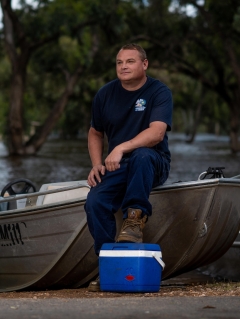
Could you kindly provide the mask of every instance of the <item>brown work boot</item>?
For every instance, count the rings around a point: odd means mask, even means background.
[[[99,292],[100,290],[100,277],[98,276],[94,281],[90,282],[89,286],[88,287],[88,291],[93,292]]]
[[[143,235],[142,231],[145,225],[147,218],[146,214],[143,218],[141,216],[142,212],[140,209],[128,208],[128,218],[124,220],[120,233],[117,239],[117,242],[125,242],[142,243],[143,239]]]

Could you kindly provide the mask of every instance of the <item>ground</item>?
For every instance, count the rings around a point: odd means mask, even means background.
[[[4,299],[31,298],[35,299],[58,298],[68,298],[66,299],[75,298],[119,298],[128,296],[131,297],[163,297],[186,296],[194,296],[198,297],[209,296],[240,296],[240,282],[217,282],[213,283],[205,283],[197,284],[197,283],[185,285],[170,285],[162,286],[159,292],[155,293],[128,293],[98,292],[97,293],[89,292],[87,288],[73,289],[54,290],[38,291],[20,291],[8,292],[0,293],[0,299]]]
[[[240,296],[240,282],[235,282],[225,281],[221,278],[214,278],[203,274],[197,270],[194,270],[178,276],[162,281],[160,291],[156,293],[128,293],[106,292],[89,292],[87,288],[53,290],[35,291],[17,291],[0,293],[0,299],[7,299],[30,298],[36,299],[59,298],[73,299],[88,298],[119,298],[128,296],[131,297],[164,297],[187,296],[191,297],[218,296]]]

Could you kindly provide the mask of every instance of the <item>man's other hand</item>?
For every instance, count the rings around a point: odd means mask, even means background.
[[[90,172],[88,176],[87,183],[88,181],[89,186],[93,187],[97,185],[97,181],[99,184],[101,181],[101,175],[104,175],[105,173],[105,166],[101,164],[93,166],[93,167]]]

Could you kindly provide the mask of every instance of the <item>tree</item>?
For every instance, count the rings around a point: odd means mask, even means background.
[[[8,141],[9,153],[21,155],[34,154],[39,150],[62,115],[70,98],[75,99],[71,104],[73,110],[77,111],[77,98],[82,97],[82,113],[89,119],[89,111],[85,108],[90,105],[88,93],[98,89],[97,84],[102,84],[112,77],[115,66],[114,58],[116,47],[129,36],[130,29],[128,25],[129,20],[133,18],[139,1],[109,0],[104,1],[98,0],[35,0],[36,6],[27,5],[25,0],[21,0],[22,9],[12,10],[11,0],[0,0],[3,13],[5,48],[11,64],[12,72],[10,91],[10,102],[8,120]],[[33,135],[25,142],[23,137],[26,126],[25,122],[29,113],[33,114],[33,109],[36,102],[38,108],[44,108],[44,112],[41,113],[40,124]],[[28,81],[29,73],[34,81]],[[57,94],[60,90],[61,94]]]
[[[24,105],[23,107],[24,94],[26,86],[27,70],[30,59],[34,53],[43,48],[49,47],[52,43],[56,43],[63,34],[75,35],[86,27],[97,23],[97,19],[93,17],[92,6],[96,4],[96,1],[66,1],[62,0],[54,1],[35,1],[39,4],[36,8],[28,5],[23,0],[21,10],[13,10],[11,4],[11,0],[1,0],[1,4],[3,13],[4,33],[5,48],[11,64],[12,71],[10,89],[10,102],[8,118],[8,141],[9,153],[21,155],[26,154],[34,154],[39,150],[59,118],[61,116],[76,83],[83,68],[80,61],[71,72],[65,69],[64,71],[66,82],[62,94],[60,95],[51,111],[45,120],[45,122],[33,136],[25,143],[23,138],[24,132],[23,115]]]
[[[205,0],[204,3],[196,0],[190,0],[174,1],[175,5],[175,12],[168,12],[169,6],[171,1],[161,1],[161,10],[156,8],[158,1],[151,0],[145,14],[145,21],[148,21],[142,34],[139,34],[138,39],[147,41],[149,54],[166,67],[172,72],[179,72],[199,81],[206,90],[215,92],[228,107],[230,116],[229,125],[230,145],[232,152],[236,152],[240,151],[240,144],[238,138],[240,115],[240,49],[239,45],[240,35],[240,0],[234,0],[219,1],[209,0]],[[188,16],[185,9],[187,4],[194,7],[196,11],[195,16]]]

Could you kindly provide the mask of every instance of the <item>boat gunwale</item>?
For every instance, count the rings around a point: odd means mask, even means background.
[[[178,182],[170,184],[161,185],[153,188],[150,195],[153,195],[160,192],[169,191],[173,191],[177,189],[182,190],[192,188],[196,189],[201,187],[218,186],[224,186],[230,184],[234,186],[240,186],[240,179],[228,178],[216,178],[214,179],[210,179],[200,180],[185,182]],[[44,210],[51,210],[69,205],[69,207],[74,206],[85,201],[87,196],[82,196],[82,197],[46,204],[27,206],[23,208],[8,210],[0,212],[0,219],[8,217],[14,217],[19,214],[23,215],[31,213],[38,213]],[[86,184],[86,180],[81,180],[78,185],[58,188],[54,190],[50,190],[41,192],[37,192],[28,194],[24,194],[20,196],[14,197],[11,198],[11,201],[31,197],[39,197],[39,196],[71,190],[86,187],[90,187]],[[7,197],[4,201],[8,201]],[[0,204],[2,201],[0,199]]]
[[[214,179],[209,179],[192,181],[184,182],[178,182],[170,184],[166,184],[159,186],[158,186],[151,190],[153,191],[152,192],[174,189],[173,190],[181,188],[187,188],[195,186],[197,187],[200,186],[217,185],[226,184],[239,185],[240,187],[240,179],[226,178],[218,178]]]
[[[55,202],[50,204],[46,204],[30,206],[25,207],[20,209],[16,209],[0,212],[0,220],[4,217],[16,217],[18,214],[22,216],[29,215],[29,213],[34,213],[32,214],[41,213],[45,211],[51,211],[55,209],[61,209],[65,207],[63,206],[71,207],[76,206],[81,203],[82,203],[86,200],[86,196],[82,197],[80,197],[75,199],[71,199],[63,201]]]
[[[90,186],[86,183],[87,184],[82,184],[87,181],[84,180],[82,181],[80,181],[78,185],[63,187],[57,188],[53,190],[40,191],[38,192],[22,194],[15,196],[17,195],[6,197],[5,197],[2,199],[0,199],[0,204],[5,202],[9,202],[22,199],[41,196],[44,195],[48,195],[50,194],[62,192],[76,189],[86,187],[90,189]]]

